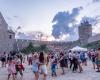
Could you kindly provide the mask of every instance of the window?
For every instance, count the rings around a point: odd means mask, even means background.
[[[12,39],[12,35],[9,35],[9,39]]]

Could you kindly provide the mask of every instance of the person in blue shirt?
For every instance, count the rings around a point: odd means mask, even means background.
[[[55,59],[51,64],[51,65],[52,77],[55,76],[57,76],[56,71],[57,63],[57,59]]]

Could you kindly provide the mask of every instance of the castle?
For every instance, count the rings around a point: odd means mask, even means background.
[[[15,39],[15,33],[11,30],[8,29],[8,25],[5,20],[1,13],[0,14],[0,53],[13,51],[14,50],[20,50],[28,46],[29,42],[31,42],[36,45],[45,44],[49,45],[48,46],[48,47],[52,46],[56,47],[54,46],[61,47],[63,48],[61,49],[66,49],[64,48],[68,49],[77,45],[81,46],[87,44],[88,42],[88,40],[91,36],[92,38],[92,25],[90,24],[86,21],[85,21],[79,25],[81,26],[78,27],[79,39],[76,41],[64,42],[60,42],[52,41],[54,42],[42,41],[29,40]]]

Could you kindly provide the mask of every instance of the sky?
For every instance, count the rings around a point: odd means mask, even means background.
[[[83,8],[80,12],[80,13],[77,18],[78,21],[80,21],[82,17],[86,16],[91,17],[93,17],[100,16],[100,0],[0,0],[0,11],[3,15],[5,19],[9,26],[10,26],[14,29],[15,29],[19,26],[21,26],[22,33],[23,32],[36,31],[40,31],[46,34],[51,35],[52,33],[53,27],[52,29],[53,24],[52,21],[54,17],[58,12],[62,12],[65,11],[65,12],[69,11],[71,14],[71,12],[73,9],[74,8],[82,7]],[[99,33],[100,26],[98,25],[99,23],[93,27],[93,32],[95,33]]]

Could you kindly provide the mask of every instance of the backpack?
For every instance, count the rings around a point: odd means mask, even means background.
[[[80,54],[80,59],[83,60],[85,59],[85,54],[81,53],[83,54]]]

